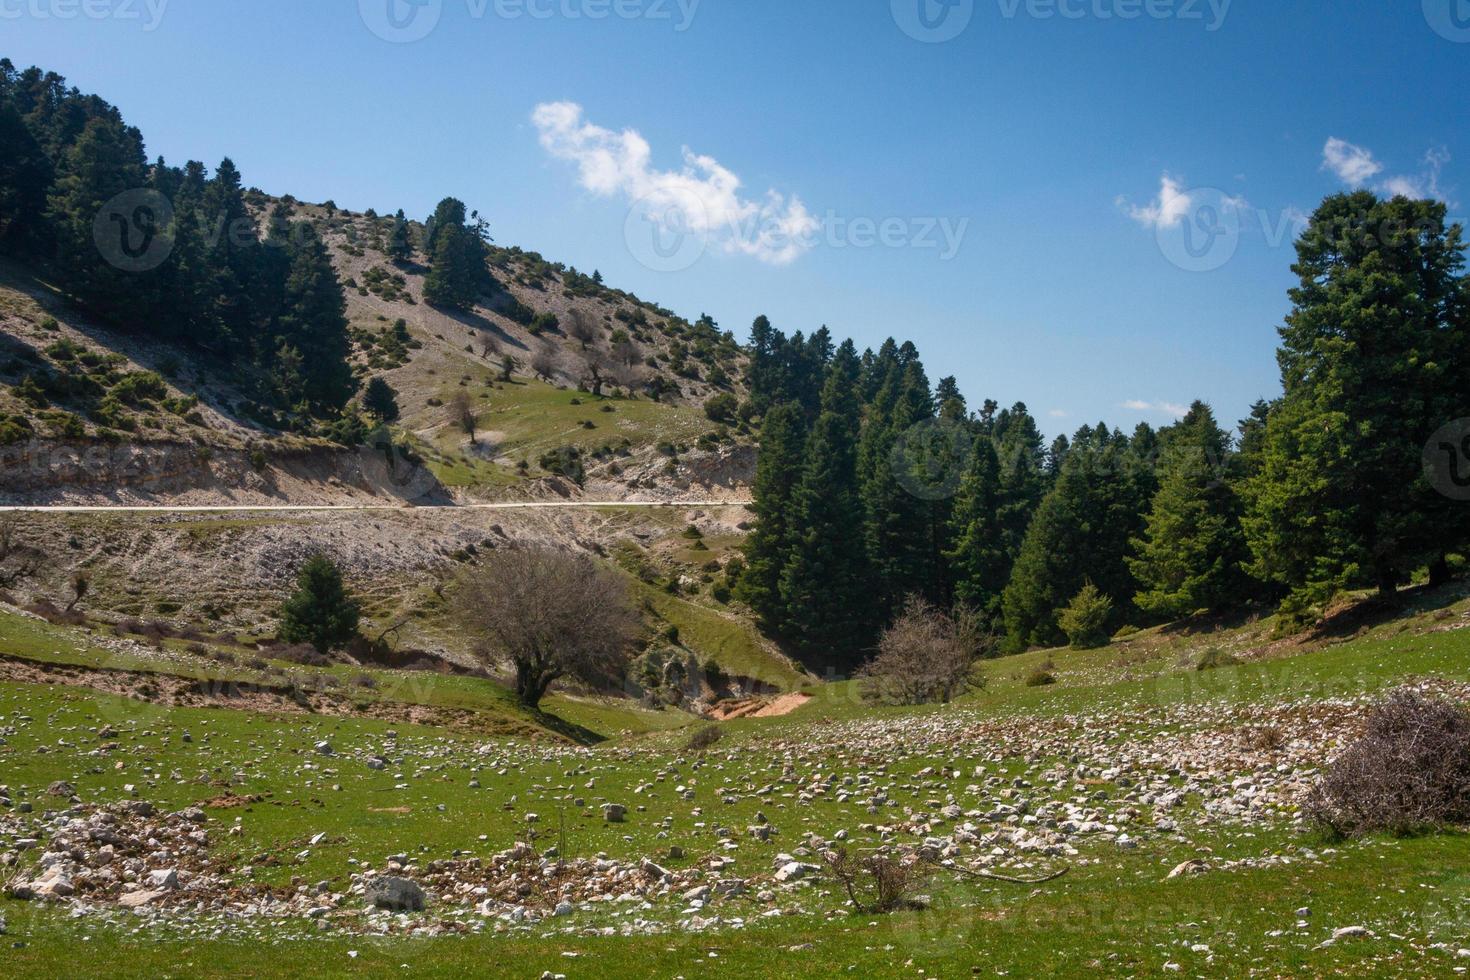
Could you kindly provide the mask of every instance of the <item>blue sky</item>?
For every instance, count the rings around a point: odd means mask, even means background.
[[[1025,400],[1052,434],[1092,421],[1167,423],[1174,408],[1204,397],[1229,421],[1278,387],[1273,351],[1291,280],[1291,227],[1324,196],[1350,184],[1438,195],[1463,215],[1470,122],[1464,91],[1470,65],[1470,0],[1337,4],[1241,0],[936,0],[417,0],[249,0],[0,0],[0,55],[53,69],[114,102],[169,160],[235,158],[250,185],[353,208],[428,214],[439,197],[454,193],[487,215],[497,242],[535,249],[693,317],[706,311],[742,338],[759,312],[790,333],[823,325],[872,347],[889,335],[915,340],[934,379],[954,373],[970,399]],[[678,217],[664,206],[688,198],[704,213],[695,252],[651,262],[637,235]],[[434,25],[422,39],[392,43],[384,6],[392,2],[412,34]],[[919,3],[947,42],[920,41]]]

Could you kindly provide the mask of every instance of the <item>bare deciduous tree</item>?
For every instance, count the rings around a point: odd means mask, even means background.
[[[10,588],[22,580],[34,577],[39,572],[48,556],[42,551],[19,540],[20,519],[15,516],[0,518],[0,588]]]
[[[531,368],[535,376],[549,383],[554,377],[556,369],[556,358],[554,352],[549,348],[542,348],[532,357]]]
[[[585,312],[580,309],[573,309],[570,314],[567,330],[567,336],[571,339],[577,341],[585,350],[596,337],[596,330],[594,324]]]
[[[614,361],[631,368],[641,363],[643,358],[639,349],[631,340],[624,338],[613,345],[611,353]]]
[[[985,635],[972,615],[962,610],[953,619],[920,597],[909,598],[901,617],[880,637],[877,655],[861,669],[860,675],[868,680],[868,693],[877,699],[899,704],[947,703],[971,688],[984,686],[984,675],[976,668],[976,662],[993,641]]]
[[[621,674],[628,662],[630,646],[638,628],[638,618],[628,599],[624,582],[585,557],[548,549],[498,550],[480,567],[463,574],[452,597],[455,620],[481,642],[481,656],[488,662],[505,658],[516,670],[516,695],[525,705],[537,707],[554,681],[568,676],[590,683],[604,682]]]
[[[458,427],[468,435],[472,444],[476,442],[477,428],[477,418],[473,401],[468,393],[462,390],[453,395],[448,404],[447,409],[451,424]]]
[[[498,340],[488,333],[481,335],[479,345],[480,356],[484,359],[488,359],[493,356],[499,356],[501,352],[501,348]]]

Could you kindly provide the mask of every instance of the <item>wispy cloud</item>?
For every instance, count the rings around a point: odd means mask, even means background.
[[[1141,206],[1133,205],[1120,195],[1116,203],[1134,220],[1140,224],[1153,229],[1166,229],[1174,227],[1192,210],[1192,198],[1179,182],[1166,173],[1161,178],[1159,195],[1148,204]]]
[[[1375,159],[1370,151],[1364,148],[1334,137],[1328,139],[1323,151],[1323,168],[1331,171],[1344,183],[1351,187],[1361,187],[1384,170],[1384,166]]]
[[[1189,407],[1175,403],[1164,401],[1153,402],[1139,399],[1130,399],[1122,403],[1121,407],[1128,410],[1142,412],[1149,412],[1163,414],[1178,418],[1188,414]]]
[[[1232,196],[1213,188],[1188,188],[1178,179],[1165,172],[1161,177],[1158,195],[1146,205],[1136,205],[1120,194],[1115,202],[1132,220],[1151,230],[1162,232],[1174,228],[1195,212],[1206,207],[1238,212],[1249,206],[1244,197]]]
[[[1452,203],[1440,184],[1442,170],[1452,157],[1446,148],[1431,149],[1423,159],[1423,167],[1419,173],[1390,175],[1375,181],[1386,169],[1369,150],[1334,137],[1328,140],[1323,150],[1323,169],[1331,171],[1347,186],[1355,189],[1371,185],[1378,193],[1388,196],[1403,196],[1415,199],[1434,199]]]
[[[653,168],[651,146],[636,130],[611,131],[587,121],[582,106],[568,101],[537,105],[531,116],[543,148],[554,157],[577,164],[581,187],[602,197],[622,196],[644,210],[652,221],[670,221],[673,214],[685,226],[674,230],[696,232],[726,252],[744,254],[777,266],[791,263],[812,247],[820,224],[798,197],[771,190],[756,198],[742,196],[740,178],[714,158],[683,148],[683,167],[677,171]]]

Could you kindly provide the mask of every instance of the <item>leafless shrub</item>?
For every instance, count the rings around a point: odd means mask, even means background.
[[[567,329],[567,336],[571,339],[576,341],[585,349],[596,337],[596,330],[594,324],[582,309],[573,309],[570,314]]]
[[[460,390],[451,397],[446,410],[451,423],[466,433],[473,444],[476,440],[477,426],[477,417],[473,401],[467,392]]]
[[[616,363],[627,368],[635,367],[643,362],[643,355],[638,346],[628,339],[621,339],[611,347],[611,356]]]
[[[38,574],[48,558],[44,551],[21,541],[19,536],[20,520],[16,515],[0,517],[0,588],[9,589],[23,580],[31,578]]]
[[[1248,744],[1253,750],[1267,752],[1279,751],[1286,743],[1286,736],[1278,726],[1262,726],[1250,730],[1248,734]]]
[[[551,382],[555,375],[557,362],[554,352],[548,347],[543,347],[533,355],[530,366],[534,376],[547,382]]]
[[[468,570],[460,578],[453,600],[454,617],[461,626],[481,641],[481,656],[488,664],[501,657],[516,667],[516,694],[525,705],[537,707],[552,683],[564,676],[598,684],[622,675],[629,658],[629,646],[639,624],[622,581],[584,557],[547,549],[497,550],[480,567]]]
[[[78,570],[71,576],[70,583],[73,594],[64,611],[71,613],[87,594],[90,588],[90,578],[85,571]]]
[[[1336,836],[1353,837],[1377,831],[1404,835],[1470,821],[1470,714],[1461,706],[1403,689],[1378,704],[1369,717],[1363,736],[1332,761],[1307,802],[1307,812],[1320,826]]]
[[[861,669],[860,675],[867,680],[866,692],[871,698],[897,704],[947,703],[972,688],[985,686],[985,677],[976,665],[991,640],[983,633],[974,617],[963,610],[953,618],[922,599],[910,598],[901,616],[880,638],[877,655]]]
[[[935,871],[934,865],[917,856],[896,855],[881,851],[861,857],[853,856],[843,847],[823,853],[824,863],[829,871],[843,887],[856,910],[863,914],[875,914],[906,910],[920,909],[924,906],[915,900],[914,895],[930,881]]]
[[[704,752],[714,746],[724,735],[724,730],[718,725],[709,725],[700,729],[691,736],[686,745],[686,750],[690,752]]]
[[[49,599],[42,598],[37,600],[27,607],[28,611],[54,625],[78,626],[85,625],[87,619],[84,614],[70,608],[62,609]]]
[[[268,652],[273,658],[304,666],[321,667],[331,666],[332,660],[308,644],[293,644],[274,647]]]

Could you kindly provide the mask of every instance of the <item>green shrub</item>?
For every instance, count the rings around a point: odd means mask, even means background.
[[[1239,665],[1241,661],[1233,655],[1218,648],[1210,648],[1203,653],[1195,664],[1196,671],[1206,671],[1226,667]]]
[[[1056,683],[1056,677],[1052,672],[1051,665],[1047,664],[1036,668],[1029,672],[1025,679],[1025,685],[1032,688],[1052,685]]]
[[[1107,624],[1113,608],[1112,601],[1089,581],[1060,615],[1057,623],[1068,637],[1073,648],[1083,650],[1103,648],[1109,644]]]

